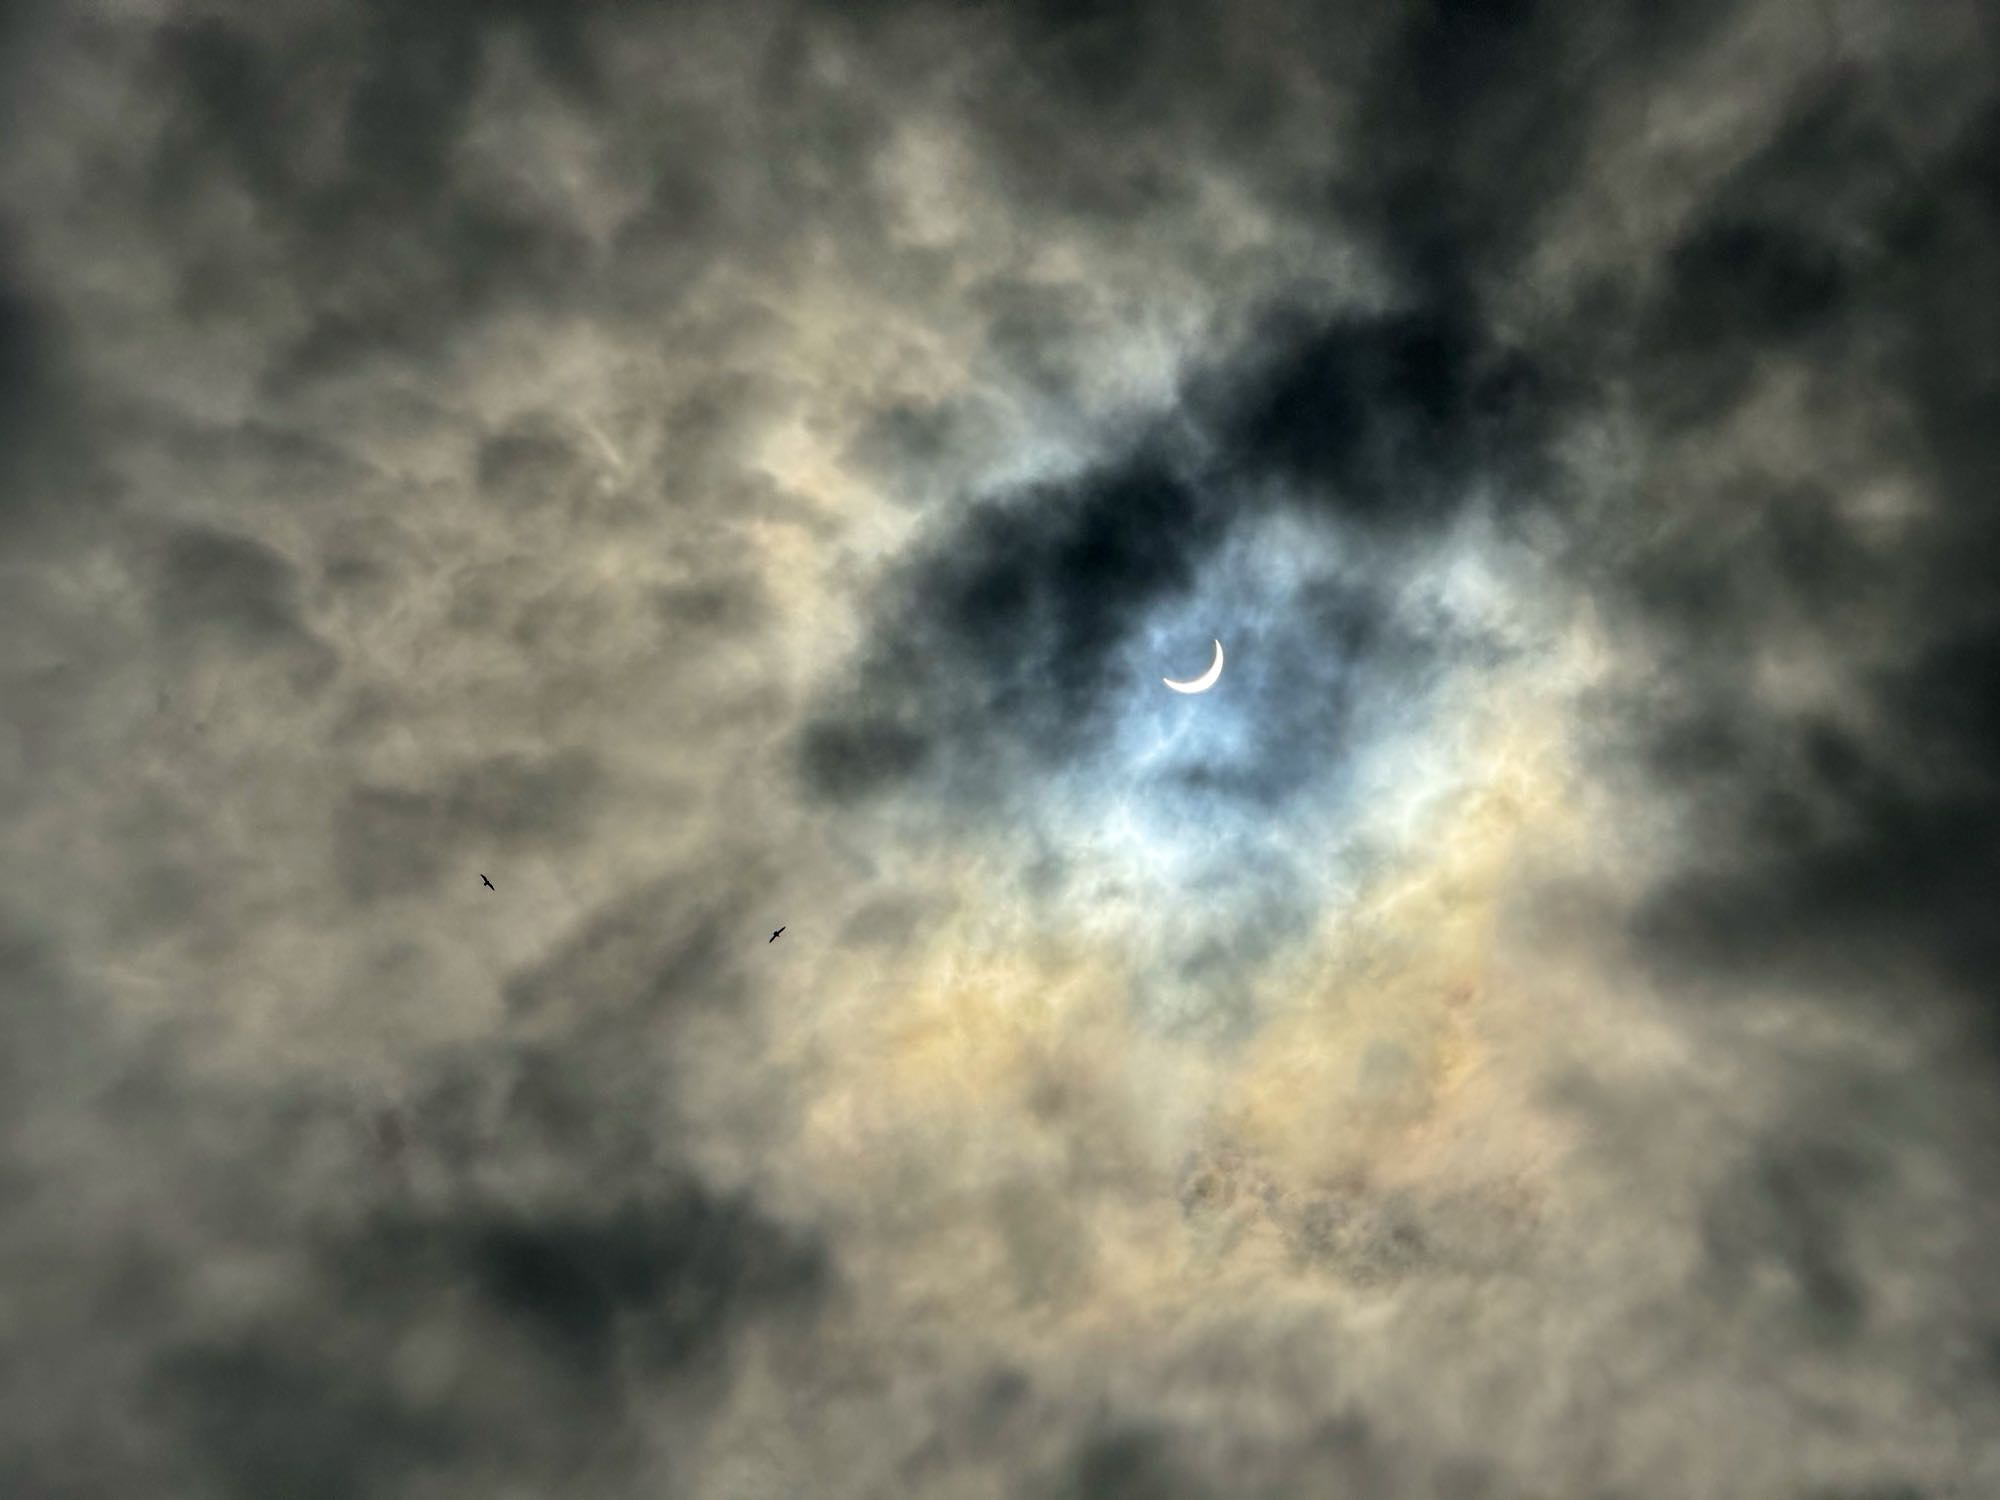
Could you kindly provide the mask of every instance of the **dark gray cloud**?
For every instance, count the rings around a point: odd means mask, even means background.
[[[862,671],[863,692],[902,699],[813,730],[805,743],[806,770],[813,783],[836,796],[922,764],[930,726],[951,723],[950,696],[970,698],[960,712],[972,720],[953,736],[970,747],[1001,731],[1055,753],[1093,737],[1092,705],[1103,701],[1108,659],[1148,602],[1191,583],[1195,560],[1222,531],[1193,486],[1143,459],[1084,480],[1074,494],[1036,494],[984,506],[963,535],[941,550],[934,572],[913,582],[913,599],[885,627],[884,658]],[[935,632],[912,651],[911,631]]]
[[[1626,550],[1612,593],[1676,674],[1625,710],[1651,772],[1680,797],[1705,831],[1706,852],[1674,877],[1642,919],[1645,944],[1668,962],[1829,975],[1882,965],[1928,971],[1991,1009],[1987,903],[1996,889],[2000,786],[1992,778],[1996,724],[1984,708],[1997,663],[1987,588],[1971,574],[1999,540],[1989,507],[1973,498],[1955,414],[1970,393],[1992,388],[1988,361],[1963,351],[1960,321],[1937,303],[1940,283],[1953,284],[1971,318],[1995,283],[1996,201],[1976,184],[1992,170],[1993,114],[1983,110],[1923,162],[1894,149],[1864,74],[1810,92],[1769,145],[1750,157],[1672,252],[1640,375],[1668,423],[1726,421],[1758,367],[1789,360],[1812,375],[1830,423],[1852,423],[1921,475],[1932,502],[1908,527],[1886,527],[1855,511],[1839,476],[1789,485],[1747,464],[1701,501],[1711,518]],[[1743,669],[1753,654],[1780,638],[1852,664],[1847,701],[1806,711],[1774,705]]]
[[[290,1302],[238,1327],[168,1342],[143,1371],[141,1401],[186,1447],[159,1457],[226,1494],[299,1493],[341,1495],[422,1483],[426,1476],[511,1471],[555,1482],[576,1463],[635,1464],[626,1402],[638,1391],[713,1382],[730,1339],[759,1316],[808,1313],[827,1285],[824,1255],[814,1243],[766,1220],[746,1202],[670,1176],[616,1208],[532,1207],[460,1195],[444,1206],[387,1209],[340,1229],[322,1232]],[[419,1133],[409,1150],[429,1150]]]
[[[1446,314],[1402,314],[1313,326],[1296,316],[1271,317],[1252,355],[1197,376],[1186,409],[1195,421],[1141,437],[1134,448],[1066,481],[981,501],[943,529],[890,592],[873,630],[878,642],[848,696],[825,708],[802,742],[803,772],[813,788],[839,799],[1016,743],[1034,762],[1075,759],[1106,740],[1105,716],[1119,712],[1112,678],[1156,611],[1190,595],[1198,573],[1236,529],[1256,521],[1274,499],[1354,528],[1351,537],[1328,528],[1320,543],[1361,551],[1434,532],[1477,497],[1475,483],[1514,487],[1537,460],[1530,372]],[[1210,762],[1187,772],[1194,783],[1260,800],[1281,798],[1314,772],[1292,756],[1311,756],[1324,773],[1335,724],[1353,719],[1359,675],[1416,680],[1443,645],[1432,621],[1399,617],[1394,599],[1372,579],[1315,582],[1262,644],[1274,657],[1270,681],[1288,683],[1256,705],[1269,746],[1252,768],[1217,771]],[[1301,679],[1321,678],[1314,694],[1297,691]]]
[[[271,549],[249,538],[192,526],[172,535],[164,544],[154,610],[165,627],[199,631],[209,628],[252,649],[291,642],[304,633],[298,610],[295,569]]]

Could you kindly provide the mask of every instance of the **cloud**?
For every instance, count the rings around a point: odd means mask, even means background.
[[[1993,1019],[1996,763],[1992,397],[2000,268],[1994,70],[1976,6],[1941,6],[1916,28],[1880,4],[1194,6],[819,6],[40,7],[6,22],[0,232],[0,934],[5,1272],[21,1303],[0,1481],[24,1493],[827,1494],[1948,1497],[1994,1489]],[[1212,693],[1168,695],[1215,637],[1230,661]]]
[[[587,755],[568,751],[537,763],[510,756],[493,757],[455,771],[437,788],[356,787],[337,816],[337,849],[349,893],[365,901],[434,885],[478,843],[497,850],[525,844],[572,844],[587,831],[589,809],[601,777]]]
[[[1160,611],[1190,597],[1198,572],[1280,492],[1311,514],[1357,523],[1362,534],[1349,538],[1332,525],[1296,539],[1328,554],[1370,546],[1375,528],[1403,537],[1440,526],[1476,498],[1475,482],[1506,485],[1508,461],[1532,462],[1535,445],[1505,429],[1521,423],[1523,378],[1445,317],[1402,315],[1315,327],[1276,317],[1247,357],[1201,373],[1187,402],[1197,434],[1152,433],[1072,478],[985,500],[950,516],[882,605],[849,703],[832,703],[806,733],[801,751],[809,786],[843,798],[930,768],[934,758],[979,759],[1012,739],[1033,759],[1071,758],[1102,739],[1128,653]],[[1410,672],[1425,651],[1424,623],[1400,620],[1378,587],[1345,578],[1313,588],[1293,629],[1310,650],[1386,672]],[[1260,705],[1267,715],[1311,714],[1311,699],[1290,691]],[[1305,724],[1272,726],[1270,740],[1327,743],[1325,734]],[[1352,689],[1336,680],[1320,704],[1341,717]],[[1288,664],[1290,681],[1328,671],[1299,652]],[[1257,778],[1287,776],[1268,756]]]

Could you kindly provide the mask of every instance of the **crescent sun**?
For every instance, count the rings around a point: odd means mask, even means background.
[[[1199,677],[1185,681],[1162,679],[1166,686],[1179,693],[1192,694],[1207,691],[1219,678],[1224,666],[1224,652],[1219,640],[1215,640],[1213,661],[1207,670]]]

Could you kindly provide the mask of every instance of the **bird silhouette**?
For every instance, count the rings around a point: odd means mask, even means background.
[[[769,940],[767,940],[767,945],[772,942],[775,942],[776,938],[786,929],[782,926],[773,932]]]
[[[498,889],[493,886],[491,881],[482,872],[481,877],[482,883],[489,889]]]

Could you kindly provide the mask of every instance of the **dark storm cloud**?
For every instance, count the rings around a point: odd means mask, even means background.
[[[0,443],[10,457],[9,470],[16,469],[20,445],[30,441],[48,406],[47,370],[51,337],[42,314],[12,281],[4,240],[0,242]],[[15,483],[8,483],[9,494],[14,493]]]
[[[1776,1270],[1788,1285],[1799,1332],[1816,1343],[1851,1343],[1868,1315],[1868,1297],[1846,1242],[1846,1221],[1869,1196],[1870,1165],[1851,1149],[1826,1141],[1784,1142],[1767,1148],[1710,1198],[1704,1230],[1712,1294],[1729,1306],[1744,1307],[1752,1279],[1766,1267]]]
[[[529,508],[542,505],[560,505],[572,499],[591,475],[575,439],[546,419],[523,418],[481,443],[475,461],[475,477],[481,492],[510,507]]]
[[[1390,557],[1422,547],[1487,484],[1512,497],[1537,475],[1545,397],[1525,356],[1502,348],[1452,310],[1313,321],[1298,313],[1271,315],[1247,354],[1198,373],[1175,414],[1123,453],[1071,479],[980,500],[943,523],[887,594],[853,683],[807,727],[800,750],[807,785],[836,802],[931,777],[967,812],[1010,795],[1008,764],[1074,765],[1102,747],[1128,648],[1153,611],[1190,595],[1199,572],[1244,525],[1281,508],[1320,527],[1329,555],[1373,547]],[[1383,685],[1414,698],[1447,652],[1474,658],[1492,645],[1398,611],[1391,586],[1358,580],[1308,585],[1275,623],[1245,622],[1265,675],[1232,678],[1232,691],[1255,693],[1265,749],[1247,764],[1189,766],[1182,788],[1228,801],[1274,806],[1313,781],[1339,777],[1340,745],[1358,740],[1356,705]]]
[[[1742,400],[1749,382],[1775,359],[1803,355],[1835,361],[1843,358],[1842,338],[1886,311],[1877,303],[1885,275],[1906,275],[1913,267],[1902,259],[1903,219],[1923,194],[1907,160],[1857,77],[1842,74],[1806,89],[1773,138],[1721,182],[1665,256],[1662,294],[1641,316],[1642,359],[1637,368],[1651,418],[1670,426],[1716,420]]]
[[[1575,186],[1592,142],[1592,122],[1607,103],[1655,87],[1733,10],[1717,0],[1665,8],[1640,3],[1577,9],[1531,0],[1447,0],[1443,3],[1394,8],[1388,38],[1357,87],[1358,170],[1333,177],[1326,194],[1340,211],[1359,214],[1381,236],[1391,264],[1427,295],[1448,303],[1489,295],[1533,247],[1536,234]]]
[[[438,359],[456,335],[507,309],[652,318],[723,260],[744,268],[778,264],[809,233],[836,231],[859,248],[880,240],[880,212],[865,170],[882,145],[886,117],[877,100],[859,89],[830,87],[814,70],[814,23],[784,6],[753,7],[725,39],[710,8],[663,15],[616,0],[576,6],[515,0],[500,6],[375,4],[291,21],[180,17],[157,29],[152,74],[179,106],[149,152],[146,201],[152,229],[196,246],[181,269],[181,302],[191,317],[248,318],[277,285],[296,299],[304,319],[267,352],[263,391],[277,403],[304,399],[325,382]],[[529,189],[468,168],[467,154],[500,53],[509,49],[526,59],[509,81],[545,91],[570,118],[612,128],[609,170],[629,176],[641,200],[599,236]],[[685,78],[661,85],[641,106],[613,95],[622,39],[663,57],[664,75],[682,73],[702,48],[724,50],[738,90],[729,100],[703,100]],[[217,244],[192,217],[217,175],[256,204],[259,232],[249,243]],[[693,301],[674,310],[685,335],[706,314]],[[525,180],[534,168],[502,158],[497,167]]]
[[[878,662],[862,674],[865,695],[887,699],[813,727],[804,743],[805,766],[814,786],[837,797],[864,791],[923,764],[934,752],[932,736],[946,737],[949,751],[969,751],[1009,724],[1025,742],[1057,755],[1091,739],[1111,653],[1146,604],[1190,582],[1199,552],[1221,534],[1223,518],[1186,483],[1143,458],[1065,487],[984,505],[914,581],[903,610],[879,625]]]
[[[1215,164],[1254,187],[1259,203],[1351,234],[1358,227],[1378,241],[1386,264],[1420,302],[1475,301],[1533,247],[1535,233],[1583,172],[1599,109],[1657,86],[1737,12],[1721,0],[1664,8],[1635,2],[1576,8],[1519,0],[1301,8],[1283,4],[1156,7],[1118,1],[1089,5],[1027,4],[983,10],[1013,46],[1012,66],[972,105],[1014,197],[1058,213],[1130,227],[1172,223],[1188,206],[1191,161]],[[1337,162],[1327,158],[1329,132],[1343,143]]]
[[[449,1226],[442,1237],[446,1261],[467,1268],[481,1298],[504,1318],[528,1325],[556,1356],[589,1376],[606,1376],[619,1343],[630,1345],[644,1366],[673,1370],[712,1354],[733,1320],[762,1304],[811,1297],[824,1283],[824,1261],[810,1243],[793,1241],[745,1202],[720,1199],[697,1184],[666,1194],[662,1203],[629,1206],[608,1219],[529,1219]],[[393,1250],[382,1256],[380,1268],[400,1284],[404,1270]],[[392,1245],[401,1232],[391,1227],[384,1236]]]
[[[374,6],[296,26],[240,26],[212,17],[172,22],[158,32],[154,65],[183,102],[178,116],[153,146],[150,208],[164,231],[175,231],[192,182],[221,164],[260,206],[282,249],[275,262],[188,265],[182,295],[198,299],[209,316],[232,316],[268,274],[288,277],[317,311],[308,329],[274,360],[269,375],[277,391],[348,368],[372,352],[422,354],[464,321],[503,299],[560,300],[588,258],[588,246],[563,224],[469,193],[453,164],[453,152],[469,118],[485,46],[498,35],[520,37],[556,86],[586,90],[591,77],[584,37],[589,8],[524,5],[495,8]],[[298,143],[330,137],[337,143],[330,160],[299,149]]]
[[[1053,1479],[1041,1479],[1039,1488],[1024,1485],[1019,1493],[1130,1500],[1204,1500],[1229,1494],[1267,1500],[1296,1495],[1368,1495],[1421,1492],[1448,1500],[1471,1500],[1514,1493],[1486,1477],[1478,1463],[1447,1459],[1434,1464],[1415,1462],[1383,1440],[1364,1415],[1352,1410],[1324,1418],[1305,1431],[1275,1443],[1244,1433],[1220,1433],[1192,1425],[1182,1428],[1155,1419],[1136,1417],[1107,1421],[1083,1439]]]
[[[78,520],[107,503],[109,487],[92,463],[85,422],[79,408],[88,392],[67,367],[68,348],[59,313],[38,296],[19,266],[9,223],[0,215],[0,530],[31,521]]]
[[[460,1451],[445,1423],[407,1410],[366,1368],[344,1370],[291,1350],[284,1335],[275,1333],[265,1342],[226,1348],[192,1348],[162,1358],[156,1370],[155,1410],[187,1435],[194,1462],[228,1496],[245,1498],[278,1492],[335,1500],[404,1481],[424,1465],[441,1463]]]
[[[1656,768],[1710,835],[1702,856],[1672,879],[1643,919],[1642,940],[1664,962],[1740,972],[1872,976],[1917,968],[1991,999],[1996,951],[1986,914],[2000,895],[2000,722],[1991,709],[2000,662],[1988,567],[2000,553],[1990,482],[2000,471],[2000,444],[1964,419],[1967,403],[2000,395],[1990,354],[1968,330],[1991,329],[2000,285],[2000,197],[1993,190],[1997,113],[1987,108],[1925,161],[1891,149],[1885,101],[1851,76],[1803,100],[1769,146],[1745,162],[1671,253],[1639,375],[1670,422],[1726,420],[1757,370],[1789,357],[1872,394],[1861,410],[1829,380],[1833,417],[1875,432],[1929,493],[1927,512],[1894,536],[1843,509],[1839,489],[1777,484],[1750,465],[1703,501],[1714,520],[1633,549],[1620,564],[1618,592],[1679,681],[1631,720]],[[1761,643],[1789,636],[1839,656],[1848,642],[1870,647],[1851,669],[1855,701],[1841,716],[1774,710],[1742,668]]]
[[[1552,398],[1526,353],[1498,346],[1464,306],[1435,302],[1410,312],[1313,324],[1297,315],[1276,315],[1258,344],[1270,354],[1266,368],[1217,372],[1198,384],[1194,402],[1222,408],[1222,474],[1257,481],[1274,475],[1292,486],[1305,506],[1404,533],[1437,526],[1466,501],[1474,479],[1509,488],[1531,477]]]
[[[585,1457],[618,1471],[640,1462],[622,1399],[631,1391],[713,1383],[730,1338],[761,1317],[808,1313],[827,1285],[827,1266],[820,1247],[694,1178],[666,1174],[638,1197],[614,1205],[525,1207],[464,1194],[445,1211],[393,1209],[321,1237],[292,1306],[233,1332],[165,1347],[149,1363],[145,1405],[185,1447],[154,1459],[185,1463],[232,1495],[345,1495],[414,1481],[426,1472],[476,1474],[488,1468],[554,1479]],[[431,1386],[399,1373],[398,1352],[415,1332],[449,1353],[450,1364]]]
[[[169,536],[162,550],[155,606],[159,619],[166,628],[214,629],[253,648],[291,642],[306,634],[298,611],[296,570],[280,555],[252,538],[191,526]]]
[[[154,561],[153,611],[161,639],[170,645],[197,651],[214,648],[245,658],[271,658],[281,663],[292,691],[309,697],[324,691],[339,670],[338,653],[305,623],[297,566],[281,554],[250,536],[198,524],[174,529],[159,543]]]
[[[1963,414],[2000,394],[1989,350],[2000,280],[2000,199],[1993,193],[1994,109],[1978,108],[1951,133],[1916,146],[1895,74],[1862,69],[1813,82],[1695,212],[1659,259],[1654,292],[1595,357],[1630,374],[1648,434],[1648,487],[1680,494],[1674,525],[1579,538],[1604,568],[1597,590],[1657,670],[1601,706],[1595,724],[1612,760],[1666,797],[1692,839],[1627,929],[1637,952],[1683,996],[1734,1011],[1771,987],[1810,994],[1818,1011],[1903,1034],[1970,1021],[1991,1053],[1996,1033],[1994,907],[2000,896],[2000,693],[1990,567],[2000,548],[1991,496],[2000,445]],[[1885,1233],[1910,1189],[1897,1164],[1930,1149],[1968,1200],[1991,1191],[1992,1161],[1984,1149],[1933,1145],[1912,1117],[1915,1082],[1845,1079],[1838,1100],[1792,1099],[1703,1199],[1698,1296],[1759,1328],[1771,1348],[1805,1350],[1839,1367],[1882,1334]],[[1861,457],[1861,475],[1824,460],[1806,481],[1741,425],[1745,408],[1785,375],[1806,382],[1813,435],[1831,450]],[[1790,662],[1837,663],[1838,693],[1800,701],[1773,694],[1757,663],[1767,650]],[[1915,516],[1886,523],[1855,504],[1861,486],[1886,473],[1921,496]],[[1930,1494],[1892,1475],[1873,1484],[1806,1486],[1803,1495]]]
[[[1212,1493],[1175,1453],[1169,1436],[1137,1426],[1105,1432],[1086,1441],[1075,1456],[1073,1471],[1055,1492],[1078,1498],[1101,1496],[1116,1500],[1136,1500],[1145,1496],[1167,1497],[1171,1500],[1197,1500]]]

